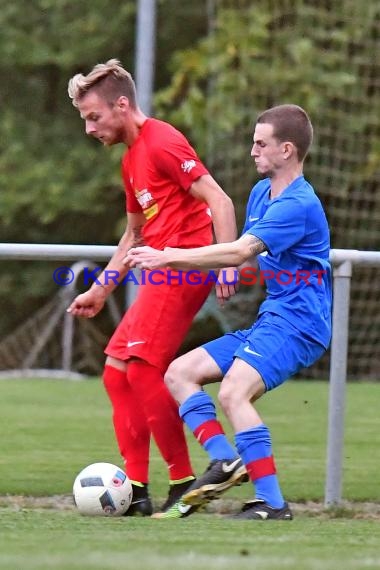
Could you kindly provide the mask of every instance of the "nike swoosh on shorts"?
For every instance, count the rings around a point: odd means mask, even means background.
[[[262,357],[262,355],[258,353],[257,352],[252,350],[248,347],[245,347],[244,350],[246,352],[249,354],[251,354],[257,356]]]

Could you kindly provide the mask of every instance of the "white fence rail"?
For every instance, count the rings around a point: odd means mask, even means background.
[[[325,496],[325,506],[338,505],[342,499],[342,479],[345,405],[346,393],[348,339],[349,322],[350,288],[353,266],[359,265],[366,266],[380,266],[380,252],[352,250],[332,249],[330,257],[331,262],[334,267],[333,274],[334,283],[333,332],[331,347],[329,395],[327,453]],[[0,243],[0,259],[17,260],[61,260],[70,261],[85,260],[108,261],[115,250],[116,246],[67,245],[6,243]]]

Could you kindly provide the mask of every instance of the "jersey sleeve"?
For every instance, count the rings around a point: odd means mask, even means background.
[[[143,211],[140,205],[137,200],[130,182],[127,170],[127,167],[123,159],[121,169],[122,177],[124,185],[126,197],[126,212],[135,213],[139,213]]]
[[[249,221],[249,216],[251,209],[252,204],[254,197],[254,191],[255,187],[252,189],[247,203],[245,220],[241,235],[243,235],[249,231],[251,224]]]
[[[285,200],[278,201],[273,203],[260,221],[246,231],[246,233],[253,235],[263,241],[272,255],[277,255],[292,247],[304,237],[306,229],[306,225],[307,209],[305,203],[297,198],[290,197]]]
[[[208,170],[201,161],[193,148],[184,136],[178,131],[174,129],[157,145],[153,148],[152,160],[157,170],[164,176],[172,180],[185,190],[189,189],[194,181],[196,181],[200,176],[208,174]]]

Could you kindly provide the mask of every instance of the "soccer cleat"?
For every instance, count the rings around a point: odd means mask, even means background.
[[[186,505],[180,498],[177,502],[164,512],[158,512],[153,514],[151,518],[160,519],[175,519],[184,518],[190,515],[200,508],[198,506]]]
[[[170,485],[167,499],[161,508],[161,511],[153,514],[152,518],[168,519],[175,518],[182,518],[189,515],[196,510],[196,509],[184,504],[180,500],[184,492],[188,490],[190,486],[194,483],[195,479],[193,476],[190,480],[179,483],[175,483]]]
[[[165,502],[161,508],[161,512],[166,512],[176,503],[195,481],[195,476],[190,479],[179,483],[174,483],[170,484],[169,489],[168,496]]]
[[[250,500],[244,504],[240,513],[227,517],[236,520],[267,520],[271,519],[284,520],[293,520],[293,515],[289,507],[288,503],[285,502],[283,508],[273,508],[267,504],[264,500],[258,499]]]
[[[151,499],[149,495],[148,489],[148,485],[145,483],[143,486],[132,484],[133,493],[131,505],[124,514],[124,516],[151,516],[153,511],[153,507]]]
[[[183,504],[194,506],[201,506],[214,499],[218,499],[221,494],[233,486],[238,485],[249,480],[246,469],[240,457],[229,460],[212,460],[204,474],[197,478],[182,497]]]

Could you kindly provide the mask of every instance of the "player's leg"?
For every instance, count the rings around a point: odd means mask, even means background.
[[[155,366],[141,359],[133,358],[128,361],[127,373],[129,382],[133,389],[140,406],[143,410],[149,427],[163,458],[169,467],[170,481],[184,482],[190,478],[193,479],[193,473],[191,465],[184,432],[183,423],[178,414],[178,406],[165,385],[162,372]]]
[[[203,347],[194,350],[175,360],[169,367],[165,379],[173,395],[180,403],[180,415],[208,454],[211,461],[205,473],[198,478],[184,494],[181,500],[166,513],[161,513],[159,518],[180,518],[188,515],[201,505],[217,497],[231,486],[236,485],[247,479],[246,470],[236,450],[230,443],[226,437],[222,426],[217,419],[215,406],[210,396],[201,389],[204,384],[218,381],[222,378],[223,370],[230,366],[233,354],[232,346],[239,345],[241,341],[238,335],[227,335],[219,340],[207,344]],[[214,357],[209,354],[211,350]]]
[[[194,286],[184,283],[163,284],[158,287],[148,283],[143,287],[138,299],[138,304],[134,305],[129,333],[128,352],[129,361],[128,368],[128,379],[144,411],[153,436],[164,459],[168,466],[169,476],[169,495],[164,507],[169,508],[194,479],[183,424],[178,414],[178,406],[164,382],[163,376],[169,363],[177,352],[188,330],[195,315],[209,294],[210,286]]]
[[[221,405],[235,430],[235,440],[238,451],[243,460],[255,490],[255,499],[246,503],[241,513],[234,518],[241,519],[278,519],[291,520],[292,514],[283,497],[277,475],[272,448],[271,433],[252,404],[256,400],[265,392],[277,387],[303,367],[309,366],[324,353],[323,347],[302,336],[300,332],[279,316],[265,313],[256,322],[246,340],[235,352],[235,361],[223,380],[219,396]]]
[[[150,431],[143,411],[128,382],[125,362],[111,357],[107,357],[103,375],[103,382],[113,408],[113,423],[117,442],[119,447],[120,453],[124,460],[125,470],[132,482],[133,492],[133,497],[131,505],[126,514],[129,516],[134,515],[151,515],[153,510],[148,490],[149,468]]]
[[[267,390],[260,374],[251,366],[242,360],[236,358],[231,368],[223,380],[219,396],[221,407],[233,426],[235,433],[235,441],[237,449],[245,465],[256,492],[255,499],[245,504],[239,518],[276,518],[291,519],[292,515],[287,504],[283,498],[276,471],[272,448],[271,435],[269,429],[264,423],[251,402],[256,400]]]

